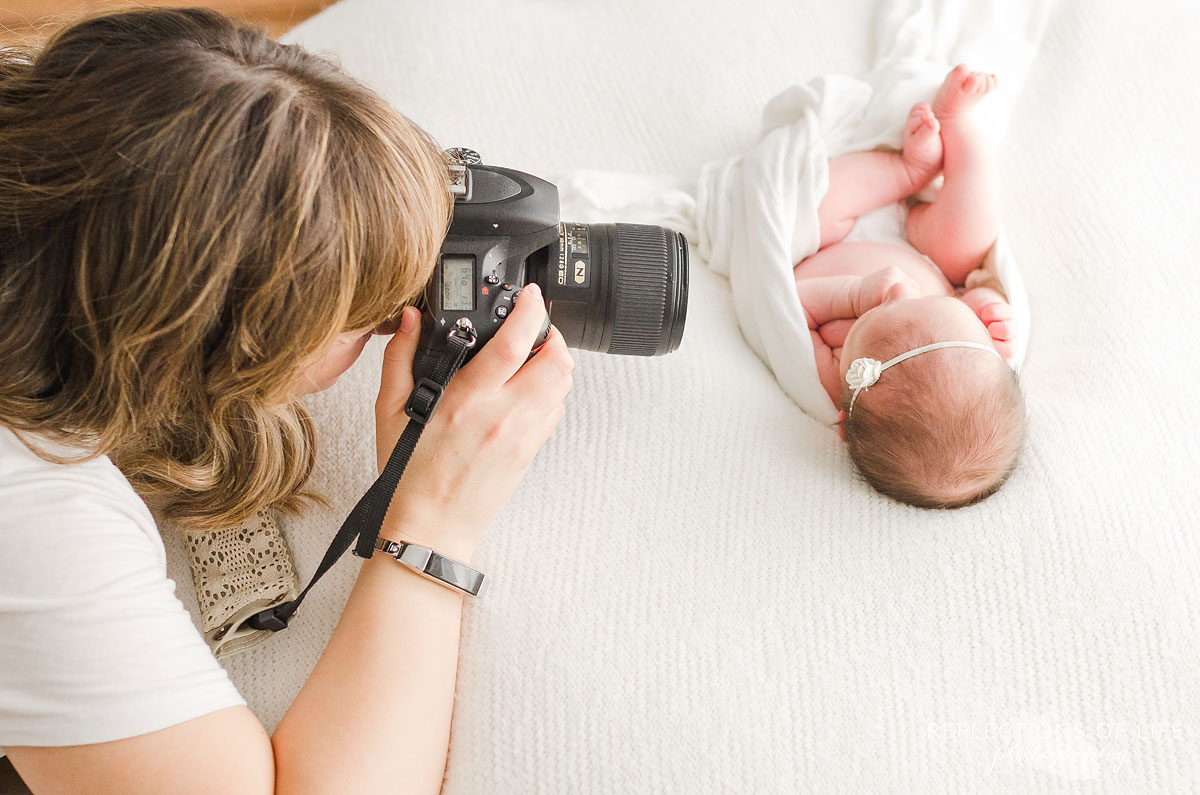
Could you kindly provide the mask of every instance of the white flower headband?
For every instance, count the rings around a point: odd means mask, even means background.
[[[867,389],[878,381],[882,371],[904,360],[923,353],[941,348],[956,347],[975,348],[989,352],[1002,359],[1001,355],[991,346],[975,342],[961,341],[947,341],[926,345],[910,350],[882,363],[872,358],[858,358],[852,362],[846,374],[846,383],[854,390],[848,414],[852,413],[854,403],[860,391]]]

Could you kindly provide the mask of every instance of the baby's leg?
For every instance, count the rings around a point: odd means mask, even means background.
[[[949,74],[933,101],[932,108],[940,124],[944,153],[944,183],[934,203],[914,206],[908,216],[907,234],[911,244],[934,261],[953,285],[962,285],[968,273],[979,265],[998,235],[998,222],[993,193],[993,179],[989,153],[981,131],[971,112],[975,104],[996,85],[996,77],[980,73],[974,73],[960,65]]]
[[[939,123],[928,103],[920,103],[911,110],[905,129],[902,152],[856,152],[830,160],[829,187],[818,208],[820,223],[820,247],[824,248],[843,239],[850,231],[860,215],[913,194],[927,185],[940,171],[942,163],[942,144],[938,134]]]

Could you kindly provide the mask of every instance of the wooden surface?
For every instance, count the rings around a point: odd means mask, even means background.
[[[131,2],[127,0],[0,0],[0,44],[37,44],[45,40],[58,27],[79,17],[108,9],[142,5],[151,5],[176,7],[203,6],[265,26],[275,35],[280,34],[327,6],[335,0],[149,0],[145,2]]]

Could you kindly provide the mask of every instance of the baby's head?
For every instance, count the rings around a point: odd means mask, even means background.
[[[841,429],[852,459],[865,479],[880,492],[906,503],[921,507],[956,508],[978,501],[997,491],[1014,469],[1025,435],[1024,405],[1016,375],[993,350],[988,332],[969,307],[954,297],[927,296],[887,302],[861,316],[848,333],[841,354],[844,388]],[[987,348],[958,346],[935,349],[900,361],[879,373],[877,382],[855,393],[844,378],[857,358],[870,358],[882,363],[902,354],[935,342],[974,342]]]

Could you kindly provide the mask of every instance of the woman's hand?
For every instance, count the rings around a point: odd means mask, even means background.
[[[539,288],[533,282],[521,290],[515,309],[490,341],[451,380],[404,473],[380,534],[387,538],[417,542],[467,561],[476,543],[523,476],[534,456],[564,415],[564,400],[571,386],[573,362],[560,333],[553,326],[544,347],[530,360],[526,361],[547,312]],[[419,311],[411,307],[405,309],[400,330],[386,346],[379,397],[376,402],[377,456],[381,472],[408,420],[403,410],[413,386],[412,364],[419,337]]]

